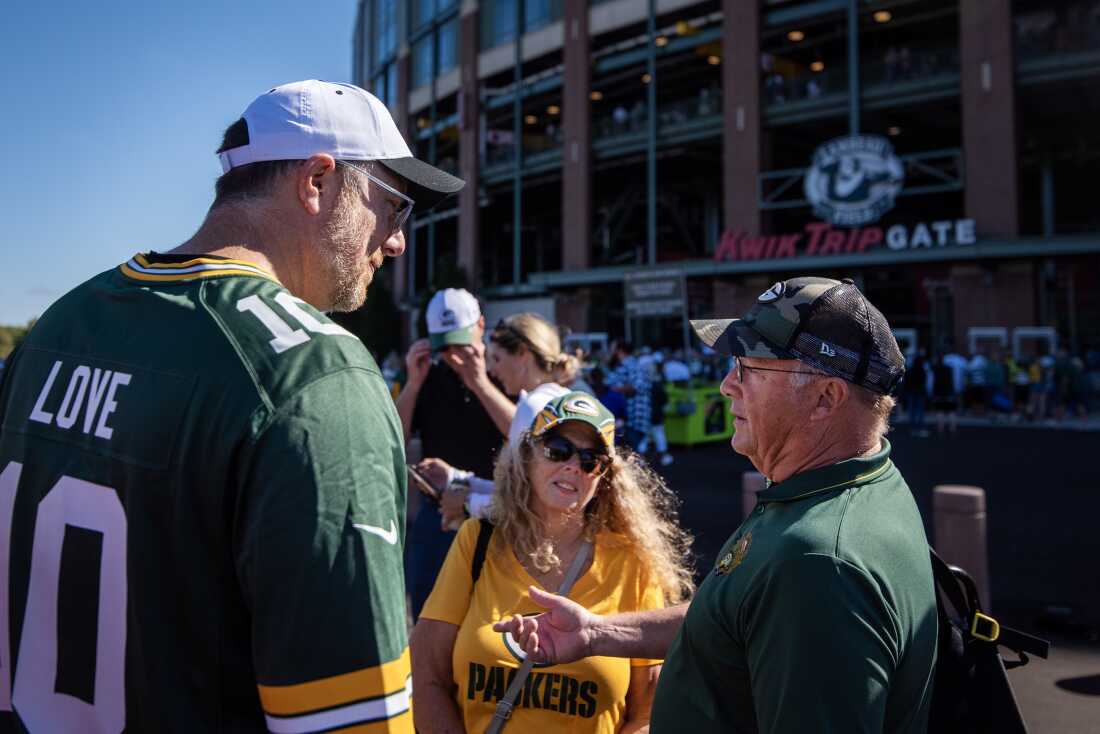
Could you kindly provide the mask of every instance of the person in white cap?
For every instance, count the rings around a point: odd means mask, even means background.
[[[425,313],[429,337],[412,344],[406,357],[407,379],[396,400],[406,440],[419,433],[423,457],[438,458],[451,465],[464,467],[483,477],[491,476],[496,454],[510,426],[516,407],[489,376],[486,367],[484,336],[485,324],[477,299],[465,289],[447,288],[434,293]],[[441,529],[441,516],[436,506],[424,504],[410,527],[406,569],[412,616],[416,619],[431,590],[455,534]]]
[[[353,85],[306,81],[279,86],[257,98],[225,133],[215,201],[195,235],[169,253],[145,252],[75,288],[45,313],[10,362],[0,389],[0,495],[8,523],[2,539],[4,615],[0,615],[0,654],[0,731],[16,718],[18,731],[307,732],[342,730],[413,732],[402,562],[406,484],[401,425],[377,365],[360,340],[330,320],[324,312],[357,308],[382,261],[405,251],[402,227],[413,206],[427,206],[462,187],[462,182],[413,158],[382,102]]]

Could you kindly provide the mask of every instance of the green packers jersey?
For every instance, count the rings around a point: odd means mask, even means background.
[[[412,732],[402,557],[406,482],[402,436],[397,414],[379,370],[361,342],[250,263],[223,259],[139,255],[71,291],[46,312],[8,363],[0,398],[0,732]]]

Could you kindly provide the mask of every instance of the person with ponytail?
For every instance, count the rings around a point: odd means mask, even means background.
[[[506,394],[518,396],[516,409],[508,435],[508,441],[515,443],[537,414],[553,399],[567,393],[578,378],[580,363],[575,356],[563,352],[560,334],[556,327],[537,314],[527,312],[512,315],[499,321],[491,333],[487,354],[487,366],[490,374],[501,384]],[[468,514],[475,517],[484,517],[492,499],[493,480],[453,466],[436,457],[423,460],[418,468],[436,485],[445,487],[442,508],[444,527],[457,527]]]

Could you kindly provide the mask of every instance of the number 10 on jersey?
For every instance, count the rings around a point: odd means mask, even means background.
[[[37,507],[29,584],[18,651],[19,669],[13,680],[10,620],[11,535],[16,494],[23,466],[13,460],[0,471],[0,548],[4,554],[0,566],[0,711],[16,710],[30,733],[74,731],[116,734],[125,728],[125,673],[127,578],[126,559],[127,523],[123,507],[115,489],[63,475],[45,496]],[[93,695],[91,703],[55,690],[58,666],[58,602],[60,594],[62,550],[67,525],[103,534],[99,573]]]

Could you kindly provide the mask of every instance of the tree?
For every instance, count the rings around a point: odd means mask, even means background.
[[[32,319],[26,327],[12,326],[0,326],[0,358],[6,359],[15,348],[20,344],[37,319]]]

